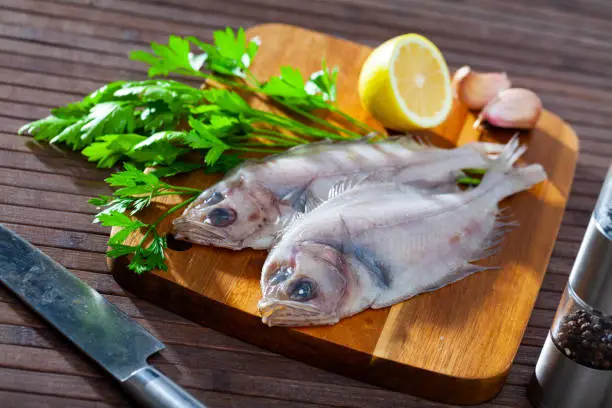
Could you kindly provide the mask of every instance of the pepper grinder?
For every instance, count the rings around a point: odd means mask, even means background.
[[[569,278],[530,383],[528,394],[531,404],[537,408],[612,408],[612,165],[609,169]]]

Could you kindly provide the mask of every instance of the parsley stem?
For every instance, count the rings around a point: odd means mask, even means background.
[[[193,196],[182,202],[174,206],[167,211],[163,214],[152,224],[151,223],[151,228],[156,228],[160,222],[164,220],[167,216],[186,206],[192,202],[197,198],[197,196]]]
[[[178,195],[191,194],[190,192],[169,191],[165,191],[167,192],[158,193],[154,194],[153,197],[166,196],[174,195]]]
[[[283,146],[294,146],[300,143],[293,141],[273,136],[269,133],[265,132],[254,132],[249,135],[249,136],[260,137],[264,139],[278,143]]]
[[[456,183],[460,184],[467,185],[475,186],[480,184],[481,180],[477,178],[469,177],[461,177],[456,180]]]
[[[363,135],[357,133],[333,124],[306,111],[298,107],[285,102],[281,98],[268,95],[274,102],[314,122],[335,130],[344,133],[353,138],[360,139]],[[337,112],[352,123],[357,126],[369,132],[375,130],[360,122],[352,118],[332,105],[325,109],[331,112]],[[262,92],[261,88],[261,84],[256,78],[251,71],[247,68],[245,72],[247,76],[255,85],[257,89],[250,87],[241,87],[244,89],[254,92]]]
[[[308,143],[309,141],[305,139],[301,138],[294,134],[290,133],[286,133],[278,132],[266,129],[259,128],[255,128],[255,133],[263,134],[271,136],[279,136],[282,138],[287,139],[291,139],[299,143]]]
[[[198,194],[202,192],[202,190],[193,188],[178,186],[169,185],[168,187],[171,189],[182,192],[183,193],[196,193]]]
[[[470,168],[468,169],[464,169],[462,170],[466,173],[477,175],[483,175],[485,174],[487,170],[485,169],[474,168]]]
[[[286,127],[290,130],[294,129],[305,135],[307,135],[322,138],[326,138],[338,140],[346,140],[346,138],[340,135],[326,131],[322,129],[312,127],[290,118],[259,110],[254,109],[250,112],[256,117],[264,120],[269,123]]]
[[[139,243],[137,247],[141,247],[145,244],[146,239],[151,232],[156,229],[159,224],[168,216],[174,212],[186,206],[195,200],[198,196],[194,196],[174,206],[167,211],[158,218],[154,223],[149,225],[145,233]]]
[[[244,147],[240,146],[242,147],[234,147],[235,150],[245,151],[250,152],[269,153],[277,153],[281,152],[281,150],[275,149],[254,148],[250,147]]]
[[[314,122],[343,133],[354,139],[360,139],[363,135],[335,125],[328,121],[318,117],[297,107],[283,102],[278,99],[273,97],[272,99],[286,107],[292,111],[301,115],[310,120]]]
[[[379,131],[370,126],[365,123],[358,120],[352,117],[341,110],[337,106],[330,105],[329,110],[334,113],[340,115],[343,119],[367,132],[374,132],[378,134]]]

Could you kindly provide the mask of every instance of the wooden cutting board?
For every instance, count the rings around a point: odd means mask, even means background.
[[[521,136],[521,141],[529,146],[523,161],[542,163],[549,176],[548,181],[504,201],[503,206],[508,207],[520,226],[508,233],[501,251],[485,262],[503,268],[476,274],[434,292],[421,295],[386,309],[366,311],[333,326],[305,328],[269,328],[261,323],[256,304],[260,298],[259,276],[266,252],[246,250],[239,252],[197,245],[183,251],[167,250],[169,271],[151,273],[138,276],[126,269],[127,259],[111,260],[110,265],[116,280],[129,291],[158,305],[216,330],[301,361],[388,388],[448,403],[475,404],[491,398],[500,390],[517,351],[540,287],[557,235],[573,178],[579,142],[572,129],[554,114],[545,111],[536,129]],[[330,65],[340,67],[339,88],[339,104],[346,112],[370,123],[375,123],[362,109],[357,96],[356,85],[361,66],[371,48],[292,26],[271,24],[254,27],[247,32],[250,37],[259,36],[262,44],[252,70],[260,80],[279,73],[280,65],[294,65],[307,74],[318,69],[324,56]],[[480,139],[505,143],[513,133],[506,131],[477,131],[472,128],[475,116],[456,103],[450,118],[429,136],[437,144],[461,144]],[[196,173],[173,178],[172,183],[204,189],[219,178]],[[178,203],[178,198],[165,197],[153,208],[142,215],[143,220],[150,222],[171,205]],[[170,219],[160,227],[169,232]],[[129,239],[135,242],[141,238],[136,234]]]

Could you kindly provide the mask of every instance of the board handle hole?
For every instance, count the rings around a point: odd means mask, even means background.
[[[185,251],[191,248],[194,245],[191,243],[183,240],[179,240],[175,238],[173,234],[169,233],[166,236],[167,245],[168,249],[175,251]]]

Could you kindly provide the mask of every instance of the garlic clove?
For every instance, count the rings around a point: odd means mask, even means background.
[[[459,99],[459,88],[463,80],[471,73],[471,68],[466,65],[461,67],[454,73],[451,83],[452,88],[454,92],[454,96]]]
[[[542,103],[539,97],[531,90],[520,88],[511,88],[501,92],[484,107],[473,127],[478,127],[483,120],[494,126],[505,128],[522,129],[532,129],[536,124],[542,112]]]
[[[475,110],[479,110],[485,107],[498,93],[511,87],[511,84],[506,73],[483,73],[472,71],[469,66],[463,66],[456,71],[453,77],[452,83],[455,95],[458,99],[467,105],[469,109]]]

